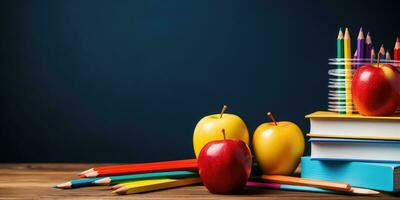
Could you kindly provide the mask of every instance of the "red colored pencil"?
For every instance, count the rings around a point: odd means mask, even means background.
[[[395,45],[393,54],[394,56],[394,60],[400,60],[400,38],[398,37],[397,37]]]
[[[130,164],[122,165],[107,166],[101,167],[97,167],[89,169],[79,173],[79,175],[83,175],[87,173],[90,173],[96,171],[108,170],[115,169],[133,168],[137,168],[153,166],[173,165],[177,165],[187,163],[197,163],[197,160],[195,159],[185,159],[187,160],[182,160],[164,161],[159,162],[143,163]]]
[[[172,171],[187,170],[191,171],[198,170],[197,163],[189,163],[187,164],[175,165],[154,166],[150,167],[134,168],[130,168],[116,169],[106,170],[96,171],[84,174],[81,177],[87,178],[92,177],[96,177],[111,176],[128,174],[145,173],[155,172],[166,171]]]
[[[93,177],[110,176],[127,174],[144,173],[154,172],[161,171],[169,171],[188,170],[192,171],[194,170],[198,170],[197,163],[198,162],[189,162],[185,163],[181,163],[165,164],[161,165],[141,166],[137,166],[121,168],[108,169],[98,170],[84,174],[80,176],[86,178]]]

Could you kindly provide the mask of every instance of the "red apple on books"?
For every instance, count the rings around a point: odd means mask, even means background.
[[[379,54],[378,57],[378,64],[365,65],[357,70],[353,77],[352,84],[352,93],[353,101],[358,112],[363,115],[372,116],[384,116],[391,115],[395,112],[400,100],[400,75],[396,68],[389,64],[385,64],[379,63]]]
[[[199,174],[204,185],[211,193],[220,194],[231,194],[240,191],[245,186],[248,179],[249,179],[252,165],[252,161],[251,152],[248,146],[242,140],[236,139],[225,139],[225,130],[221,129],[224,136],[224,140],[218,140],[207,143],[201,150],[198,159]]]

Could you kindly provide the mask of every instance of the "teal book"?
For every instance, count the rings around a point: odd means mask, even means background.
[[[316,160],[309,157],[301,157],[301,177],[304,178],[341,182],[345,182],[351,184],[352,186],[384,191],[391,192],[400,192],[400,163],[387,163],[365,162],[326,160]]]

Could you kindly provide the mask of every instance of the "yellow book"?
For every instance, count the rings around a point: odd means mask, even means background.
[[[119,188],[114,191],[113,192],[113,193],[120,194],[127,194],[140,193],[158,190],[171,188],[184,186],[191,185],[199,183],[201,183],[201,179],[198,177],[194,177],[194,178],[172,179],[167,178],[157,179],[140,180],[136,181],[128,182],[122,184],[121,183]]]
[[[307,118],[339,118],[358,119],[363,119],[386,120],[400,120],[400,115],[384,116],[366,116],[358,114],[346,114],[346,115],[335,113],[337,112],[321,111],[317,111],[315,112],[305,116]]]
[[[310,131],[307,135],[311,137],[345,138],[364,139],[393,140],[400,140],[400,115],[386,116],[365,116],[357,114],[347,114],[345,115],[332,112],[319,111],[305,116],[310,119]]]

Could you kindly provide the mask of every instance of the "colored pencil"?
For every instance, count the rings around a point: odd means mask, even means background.
[[[372,40],[369,32],[368,31],[365,41],[365,58],[371,58],[372,42]]]
[[[102,179],[100,178],[86,178],[88,179],[83,179],[73,180],[63,183],[53,186],[54,188],[67,189],[77,188],[80,187],[91,186],[96,185],[92,182]]]
[[[371,54],[371,61],[369,62],[373,63],[375,58],[375,51],[373,47],[372,46],[371,52],[370,56]]]
[[[339,60],[344,58],[344,44],[342,28],[340,28],[339,31],[337,39],[337,58],[339,63],[343,61],[341,60]],[[337,70],[339,71],[344,69],[344,65],[340,64],[337,65]],[[343,109],[339,109],[339,114],[345,114],[345,112]],[[342,82],[342,81],[341,77],[337,76],[337,82]],[[339,94],[343,89],[344,88],[337,88]],[[338,100],[341,102],[346,102],[343,100]]]
[[[196,178],[173,179],[160,179],[146,180],[136,181],[121,187],[112,192],[121,195],[125,194],[129,194],[140,193],[158,190],[171,188],[184,186],[191,185],[199,183],[201,183],[201,179],[196,177]]]
[[[137,174],[118,176],[114,176],[110,177],[102,178],[93,182],[96,185],[113,185],[126,182],[140,180],[146,179],[165,178],[183,178],[194,177],[198,177],[198,173],[197,172],[183,171],[170,171],[168,172],[158,172],[141,174]]]
[[[358,49],[356,49],[353,55],[353,60],[357,60],[357,58],[359,58],[358,55],[358,51],[359,53]],[[357,62],[359,61],[355,61]]]
[[[114,169],[133,168],[146,167],[153,166],[172,165],[177,165],[183,163],[197,163],[197,160],[195,159],[185,159],[187,160],[182,160],[164,161],[158,162],[144,163],[140,163],[121,165],[107,166],[92,168],[89,169],[81,172],[79,174],[80,176],[84,174],[91,173],[96,171],[109,170]]]
[[[345,29],[344,40],[344,49],[345,69],[345,80],[346,100],[346,114],[352,114],[352,98],[351,87],[352,73],[351,56],[352,58],[351,51],[351,43],[350,34],[348,28]]]
[[[288,176],[274,175],[262,175],[261,178],[267,181],[283,184],[289,184],[307,186],[316,187],[326,189],[342,191],[349,191],[352,189],[351,188],[350,184],[346,183],[334,182],[319,180],[308,179],[295,177]]]
[[[367,189],[359,188],[352,187],[350,191],[346,192],[342,191],[338,191],[319,188],[315,187],[305,186],[294,185],[284,184],[273,183],[257,182],[247,182],[246,185],[248,187],[256,187],[263,188],[276,189],[285,190],[298,191],[313,192],[326,193],[345,194],[350,193],[348,194],[368,195],[374,195],[381,194],[377,191]]]
[[[393,54],[394,60],[400,60],[400,39],[398,36],[396,39],[395,47],[394,45],[394,50]]]
[[[382,60],[385,59],[385,49],[383,43],[380,48],[378,56],[380,56],[381,61]]]
[[[110,176],[129,174],[146,173],[154,172],[169,171],[177,171],[184,170],[193,171],[198,170],[197,163],[198,162],[194,162],[192,163],[187,163],[168,165],[155,166],[141,167],[134,167],[118,169],[114,169],[95,171],[91,172],[81,175],[82,177],[89,178],[95,177]]]
[[[353,54],[353,59],[352,64],[353,62],[352,67],[352,69],[356,70],[359,66],[360,65],[356,63],[358,63],[361,61],[357,60],[358,56],[358,49],[356,49],[354,55]]]
[[[365,55],[364,56],[365,46],[365,40],[362,28],[361,27],[357,38],[357,43],[356,58],[361,59],[363,59]],[[358,67],[361,65],[355,65]]]
[[[342,28],[340,28],[339,31],[337,39],[337,58],[339,59],[343,59],[344,57],[344,46],[343,35]],[[342,65],[337,65],[338,67],[338,69],[344,69],[344,66]],[[340,63],[340,60],[339,61]]]
[[[391,57],[389,52],[387,49],[385,56],[386,61],[392,60],[391,59]]]

